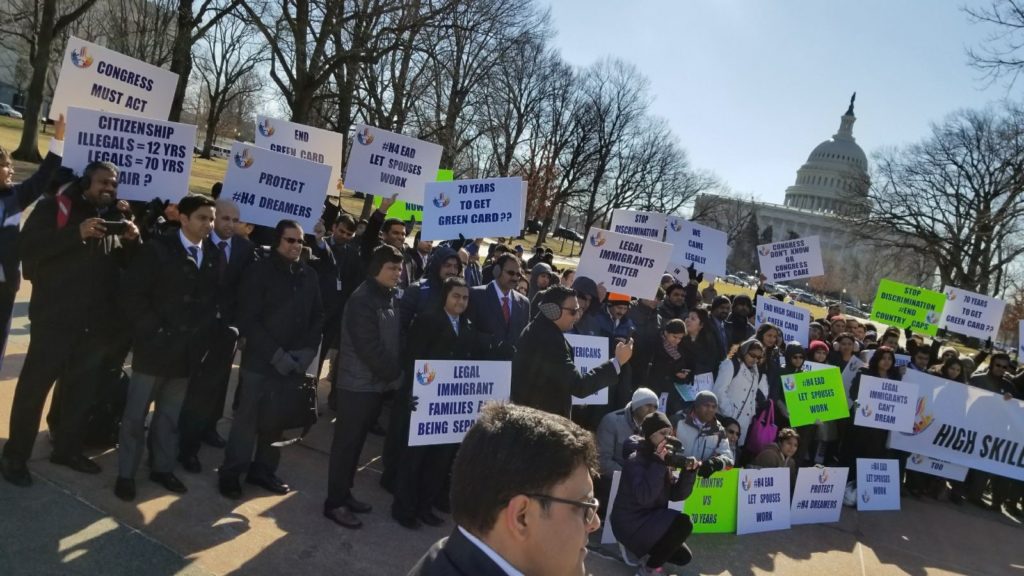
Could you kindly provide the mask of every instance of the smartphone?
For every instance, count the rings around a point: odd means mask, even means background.
[[[110,236],[118,236],[124,234],[128,229],[126,221],[103,221],[102,224],[105,229],[105,235]]]

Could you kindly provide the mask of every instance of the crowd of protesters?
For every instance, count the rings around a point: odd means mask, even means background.
[[[557,265],[551,250],[537,248],[527,259],[521,244],[462,239],[438,243],[407,239],[409,224],[385,216],[395,199],[386,199],[365,222],[328,205],[315,230],[284,219],[273,229],[240,222],[238,208],[225,200],[190,194],[177,202],[133,205],[117,199],[117,167],[97,161],[77,175],[58,169],[62,121],[50,155],[33,178],[14,186],[9,156],[0,150],[7,216],[36,203],[20,232],[4,227],[2,282],[6,319],[20,280],[18,257],[33,287],[29,309],[32,337],[16,389],[0,470],[8,483],[31,485],[28,463],[49,391],[57,385],[48,421],[53,445],[51,461],[89,475],[102,470],[85,452],[93,444],[119,446],[115,494],[128,502],[136,498],[136,477],[145,455],[151,481],[174,493],[188,492],[178,472],[201,473],[200,444],[225,450],[217,466],[220,493],[231,500],[243,497],[242,482],[282,495],[292,488],[277,472],[283,431],[275,413],[282,389],[311,373],[328,378],[336,417],[322,513],[336,524],[356,530],[372,507],[352,491],[367,434],[386,434],[381,485],[395,496],[389,514],[404,528],[443,524],[461,479],[458,445],[410,447],[407,442],[410,413],[418,408],[410,374],[416,359],[510,360],[513,403],[574,420],[554,425],[558,436],[596,433],[596,451],[574,455],[596,475],[594,493],[581,506],[603,518],[614,472],[624,474],[611,522],[621,543],[652,573],[664,563],[690,560],[684,541],[693,527],[685,515],[662,512],[667,501],[688,494],[695,479],[732,466],[797,467],[817,464],[854,466],[857,458],[899,457],[886,447],[886,431],[854,425],[852,419],[790,428],[781,380],[811,362],[845,368],[852,358],[868,359],[851,383],[850,398],[856,398],[862,374],[899,380],[907,370],[920,370],[1013,398],[1024,397],[1024,372],[1002,351],[963,356],[944,342],[846,317],[837,306],[811,324],[809,346],[784,341],[778,327],[752,324],[756,301],[766,294],[722,296],[691,267],[682,278],[666,274],[654,299],[633,299]],[[904,485],[908,493],[966,501],[1023,517],[1021,483],[973,470],[961,484],[907,471]],[[576,370],[565,333],[605,337],[610,361],[583,375]],[[751,424],[770,409],[780,430],[775,443],[757,446],[748,440]],[[608,404],[574,408],[570,399],[608,389]],[[675,442],[689,459],[676,476],[664,464]],[[229,436],[222,439],[215,427],[229,403],[234,408]],[[238,350],[241,354],[237,396],[227,399],[228,383]],[[493,517],[478,517],[465,535],[494,522]],[[910,364],[897,368],[897,354],[910,356]],[[121,374],[130,352],[130,378]],[[540,495],[542,502],[563,502],[557,497]]]

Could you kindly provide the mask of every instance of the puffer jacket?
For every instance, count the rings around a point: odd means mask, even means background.
[[[735,460],[724,427],[715,419],[709,424],[698,424],[692,416],[692,410],[688,410],[681,413],[681,417],[675,426],[676,436],[681,442],[685,450],[685,456],[691,456],[702,461],[718,456],[727,460],[726,466],[732,466]]]

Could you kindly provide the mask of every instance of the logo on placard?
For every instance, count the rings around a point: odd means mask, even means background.
[[[782,379],[782,383],[785,391],[791,392],[796,389],[796,382],[794,377],[790,376],[784,376]]]
[[[432,201],[435,207],[442,208],[447,207],[450,203],[451,199],[443,192],[439,192],[435,198],[434,197]]]
[[[670,219],[669,224],[671,229],[675,232],[681,232],[683,227],[682,226],[682,221],[678,219]]]
[[[416,371],[416,379],[419,384],[424,385],[428,385],[432,383],[436,378],[436,372],[430,369],[429,364],[425,363],[421,371]]]
[[[744,491],[748,491],[751,489],[752,485],[752,480],[750,476],[746,476],[742,482],[742,487]]]
[[[861,495],[861,499],[864,503],[868,503],[870,501],[871,497],[867,489],[868,488],[865,488]]]
[[[356,138],[359,143],[363,145],[369,145],[374,141],[374,137],[369,127],[365,127],[356,134]]]
[[[234,155],[234,163],[240,168],[246,169],[254,163],[254,159],[251,154],[249,148],[242,148],[241,151]]]
[[[829,472],[828,468],[823,468],[820,473],[818,477],[819,483],[824,484],[829,481]]]
[[[755,319],[755,325],[760,325],[764,323],[765,319],[764,320],[764,315],[761,313],[757,313]]]
[[[950,301],[954,301],[956,298],[956,294],[951,288],[946,294],[947,299]]]
[[[937,323],[939,319],[939,313],[933,310],[934,311],[928,311],[926,315],[926,321],[931,324]]]
[[[758,251],[761,256],[767,256],[770,254],[771,250],[771,245],[766,245],[758,248]]]
[[[918,435],[927,429],[934,421],[934,416],[927,411],[927,402],[925,397],[920,397],[917,404],[914,425],[911,433],[901,433],[910,436]]]
[[[920,465],[924,462],[924,458],[923,455],[919,454],[914,454],[911,456],[911,460],[914,464],[919,465]]]
[[[606,239],[601,232],[597,232],[591,236],[589,240],[592,245],[596,247],[604,246]]]
[[[269,118],[265,118],[258,123],[258,129],[261,134],[265,137],[269,137],[273,135],[276,130],[271,124]]]
[[[79,68],[87,68],[91,66],[94,60],[92,56],[87,54],[87,47],[83,47],[71,50],[71,60],[74,65]]]

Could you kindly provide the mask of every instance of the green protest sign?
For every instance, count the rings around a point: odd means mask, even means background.
[[[849,417],[849,412],[846,395],[840,370],[836,366],[824,369],[781,376],[786,403],[790,416],[790,424],[795,427],[812,424],[819,420],[823,422]]]
[[[689,515],[694,527],[692,533],[735,533],[737,522],[737,502],[739,470],[734,468],[717,472],[708,478],[697,478],[693,491],[683,504],[683,511]]]
[[[883,279],[879,285],[870,316],[872,320],[903,328],[911,328],[914,332],[935,336],[937,332],[946,300],[945,294],[922,288]]]
[[[414,220],[418,222],[422,222],[422,206],[407,203],[403,201],[399,200],[391,206],[386,214],[386,218],[397,218],[406,221]],[[449,169],[438,169],[436,181],[441,182],[454,180],[454,171]],[[383,197],[378,196],[374,196],[373,201],[374,208],[379,208]]]

